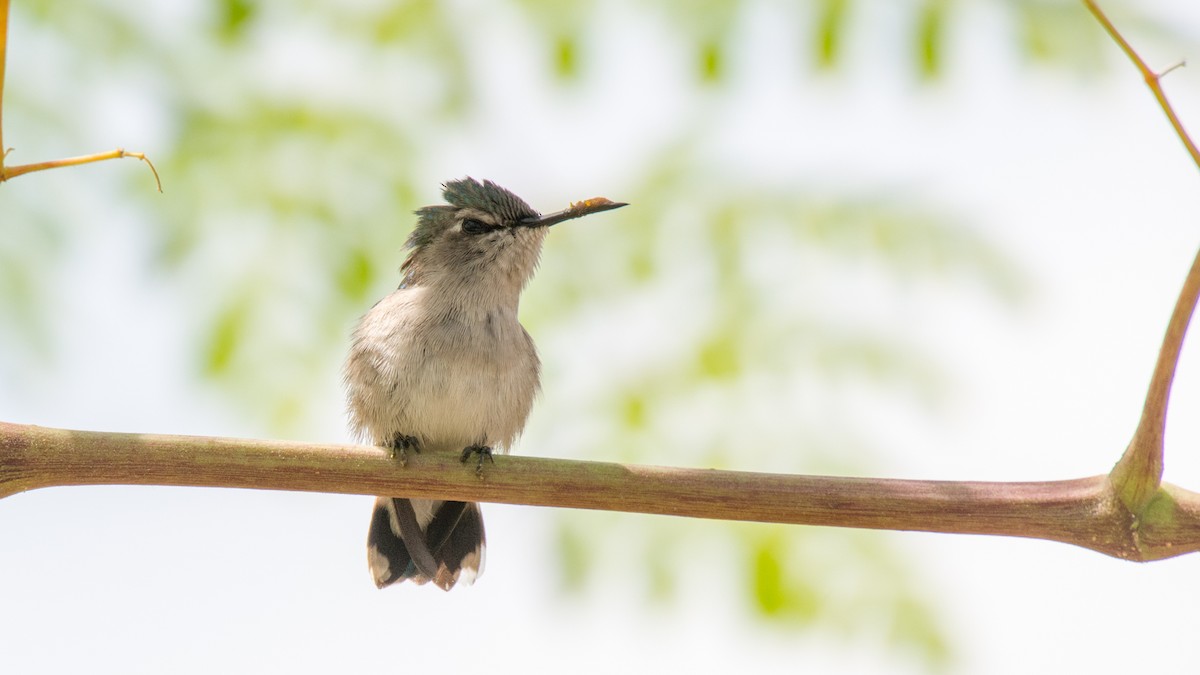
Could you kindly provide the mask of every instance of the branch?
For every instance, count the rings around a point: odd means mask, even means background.
[[[9,10],[9,0],[0,0],[0,177],[4,175],[3,162],[8,151],[3,142],[3,98],[5,78]]]
[[[139,159],[146,163],[154,175],[158,191],[162,192],[162,184],[158,173],[152,162],[142,153],[125,151],[124,149],[119,148],[112,151],[48,161],[8,167],[3,166],[3,157],[0,157],[0,183],[27,173],[70,166],[75,166],[107,160],[129,157]]]
[[[1016,536],[1069,543],[1123,559],[1154,560],[1200,550],[1200,495],[1168,486],[1153,516],[1136,523],[1115,497],[1105,476],[1061,481],[1025,483],[958,482],[825,477],[657,467],[498,455],[480,477],[453,454],[411,453],[404,467],[377,447],[218,438],[76,431],[0,423],[0,497],[37,488],[71,485],[159,485],[269,489],[371,494],[618,511],[733,520],[898,530]]]
[[[5,161],[11,149],[5,147],[3,140],[3,99],[5,66],[7,47],[8,22],[10,5],[8,0],[0,0],[0,183],[27,173],[70,166],[76,166],[101,161],[130,157],[142,160],[150,167],[156,181],[158,191],[162,193],[162,185],[157,171],[152,162],[142,153],[128,152],[119,148],[113,151],[9,167],[5,167]]]
[[[1084,4],[1105,30],[1137,68],[1180,139],[1196,165],[1200,168],[1200,152],[1187,133],[1168,100],[1161,86],[1162,77],[1184,64],[1179,63],[1160,73],[1154,72],[1137,53],[1093,0],[1083,0]]]
[[[1155,560],[1200,550],[1200,495],[1162,482],[1163,434],[1169,392],[1187,324],[1200,295],[1200,259],[1197,255],[1169,323],[1137,430],[1123,457],[1108,476],[1035,483],[957,482],[802,476],[654,467],[502,456],[480,476],[452,455],[414,455],[403,468],[379,448],[214,438],[73,431],[0,423],[0,497],[31,489],[64,485],[109,484],[229,487],[395,495],[782,523],[1027,537],[1069,543],[1126,560]],[[1149,71],[1091,0],[1083,1],[1137,65],[1198,166],[1200,157],[1162,93],[1158,76]],[[135,155],[119,151],[32,166],[43,168]],[[0,18],[7,19],[7,0],[0,0]],[[6,177],[0,156],[0,181]]]
[[[1110,478],[1125,506],[1135,513],[1142,511],[1159,489],[1164,466],[1164,448],[1163,443],[1170,390],[1187,328],[1200,297],[1200,251],[1198,251],[1181,290],[1168,324],[1151,379],[1138,426],[1127,449],[1110,474]]]
[[[1151,379],[1138,427],[1124,454],[1110,473],[1109,478],[1123,504],[1134,514],[1140,514],[1159,496],[1163,467],[1163,442],[1170,391],[1187,328],[1200,297],[1200,251],[1198,251],[1173,310]],[[1196,165],[1200,169],[1200,152],[1184,128],[1161,87],[1161,78],[1179,65],[1160,73],[1153,72],[1093,0],[1083,0],[1086,7],[1137,68]]]

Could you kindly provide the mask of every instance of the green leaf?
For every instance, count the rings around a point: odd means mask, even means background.
[[[246,324],[247,316],[245,303],[238,301],[227,306],[216,317],[205,346],[203,354],[202,369],[205,375],[212,376],[222,375],[228,371],[233,360]]]
[[[561,79],[572,79],[578,75],[577,48],[576,40],[572,37],[566,36],[560,36],[555,42],[555,73]]]
[[[788,603],[784,586],[783,565],[781,561],[781,548],[777,539],[768,539],[759,543],[753,552],[752,580],[754,600],[759,610],[764,614],[770,616],[782,613]]]
[[[721,79],[723,63],[722,62],[722,51],[720,45],[713,41],[702,45],[700,51],[700,73],[702,81],[708,83],[714,83]]]
[[[365,297],[375,277],[375,273],[372,258],[360,249],[354,249],[347,252],[340,267],[336,271],[337,286],[345,298],[358,301]]]
[[[256,9],[255,5],[245,0],[220,0],[218,12],[217,32],[224,40],[232,40],[240,38],[244,33],[254,16]]]
[[[726,332],[713,337],[701,345],[697,357],[697,363],[700,375],[707,378],[726,380],[736,377],[742,370],[738,351],[739,344],[735,336]]]
[[[820,69],[832,69],[840,56],[842,37],[846,30],[846,18],[850,4],[849,0],[822,0],[816,24],[816,38],[815,43],[817,47],[816,63]]]
[[[556,530],[555,539],[559,563],[560,584],[566,592],[577,592],[583,589],[589,575],[591,554],[589,541],[582,536],[582,529],[574,526],[573,521],[560,521]]]
[[[810,622],[817,616],[820,601],[813,587],[803,575],[809,571],[801,567],[801,561],[790,553],[792,543],[797,539],[783,528],[771,528],[771,532],[751,545],[753,552],[753,561],[751,570],[752,592],[756,607],[763,616],[775,620]]]
[[[639,429],[645,427],[647,422],[646,401],[644,397],[640,395],[632,393],[628,393],[624,398],[622,402],[622,416],[625,426],[631,429]]]
[[[915,57],[921,77],[932,79],[941,74],[941,54],[943,46],[948,0],[927,0],[918,11],[916,38],[916,53]]]

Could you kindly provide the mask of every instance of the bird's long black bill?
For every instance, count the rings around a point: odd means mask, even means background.
[[[529,227],[548,227],[569,220],[579,218],[584,216],[611,210],[627,206],[627,203],[615,202],[602,197],[596,197],[571,204],[567,209],[560,211],[535,217],[527,218],[521,221],[522,225]]]

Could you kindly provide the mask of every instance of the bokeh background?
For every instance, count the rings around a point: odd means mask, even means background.
[[[434,2],[14,0],[3,137],[13,164],[123,147],[155,159],[166,191],[134,159],[25,176],[0,187],[0,419],[55,427],[347,442],[339,370],[353,320],[396,284],[414,208],[440,201],[440,182],[466,175],[495,180],[547,212],[596,194],[633,203],[628,209],[554,229],[521,311],[545,362],[544,390],[517,453],[695,467],[940,479],[1044,480],[1106,473],[1131,435],[1166,319],[1197,244],[1198,175],[1135,72],[1077,2],[974,0],[650,3]],[[225,490],[105,487],[45,489],[0,501],[0,670],[13,673],[426,672],[803,671],[829,673],[1178,672],[1197,662],[1195,556],[1139,566],[1056,544],[1011,539],[770,526],[488,505],[488,572],[471,589],[373,588],[364,561],[369,497]],[[1104,3],[1155,68],[1200,56],[1200,7],[1182,0]],[[1200,366],[1185,348],[1167,431],[1167,480],[1200,490]],[[1185,120],[1200,130],[1200,73],[1184,67],[1165,81]]]

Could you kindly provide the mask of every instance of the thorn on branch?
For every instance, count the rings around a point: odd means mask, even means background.
[[[1163,71],[1156,76],[1156,80],[1160,80],[1172,72],[1178,69],[1185,67],[1187,64],[1185,59],[1183,59]]]

